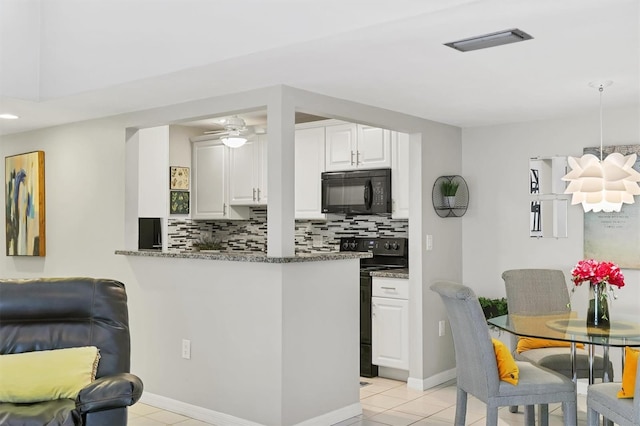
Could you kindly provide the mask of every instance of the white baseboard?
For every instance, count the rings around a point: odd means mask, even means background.
[[[144,392],[139,402],[169,411],[187,416],[201,421],[214,424],[220,426],[263,426],[263,425],[244,419],[211,410],[148,392]],[[362,407],[360,402],[348,406],[299,423],[294,426],[324,426],[341,422],[342,421],[362,414]]]
[[[408,388],[414,389],[422,391],[429,389],[454,379],[456,378],[456,369],[454,368],[437,374],[428,378],[422,379],[409,377],[407,381]]]
[[[223,426],[263,426],[258,423],[219,412],[158,395],[147,392],[144,392],[140,400],[140,402],[169,411],[180,414],[205,422]]]
[[[322,415],[311,419],[309,419],[295,425],[296,426],[323,426],[336,424],[342,421],[362,414],[362,407],[360,402],[348,406]]]
[[[586,395],[587,393],[588,386],[588,382],[580,381],[578,381],[576,386],[576,390],[577,394],[582,395]]]

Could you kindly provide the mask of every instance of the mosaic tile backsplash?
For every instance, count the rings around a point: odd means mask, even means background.
[[[185,220],[169,219],[168,224],[168,247],[170,251],[193,251],[193,243],[197,241],[204,236],[210,236],[221,241],[226,250],[266,252],[267,216],[267,208],[252,208],[249,220],[242,220],[224,221],[218,220],[206,221],[189,219]],[[335,215],[326,221],[304,220],[295,220],[295,245],[296,253],[312,253],[338,251],[340,237],[403,237],[408,238],[408,219],[393,219],[389,217],[368,215],[354,216],[339,216]]]

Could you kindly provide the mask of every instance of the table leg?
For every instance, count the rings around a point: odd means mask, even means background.
[[[605,345],[603,347],[603,375],[602,379],[603,383],[611,381],[608,370],[609,358],[609,346]],[[603,417],[603,426],[612,426],[614,425],[613,421]]]
[[[589,352],[589,383],[590,385],[594,383],[594,351],[595,349],[593,344],[590,344],[588,354]]]
[[[570,353],[572,380],[577,389],[577,376],[576,353],[576,343],[575,341],[571,341],[570,348]],[[574,414],[576,420],[577,418],[577,404],[574,404],[575,413]]]
[[[573,382],[577,384],[577,376],[576,355],[576,345],[575,341],[572,341],[570,346],[571,350],[570,351],[571,369],[571,373],[572,373],[571,377]]]
[[[609,382],[612,380],[609,376],[608,366],[609,362],[609,347],[605,345],[603,348],[603,382]]]

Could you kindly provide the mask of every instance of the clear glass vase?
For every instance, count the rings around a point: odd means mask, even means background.
[[[606,329],[609,328],[609,321],[610,321],[606,289],[606,282],[596,283],[598,284],[589,285],[589,301],[586,324],[590,327]]]

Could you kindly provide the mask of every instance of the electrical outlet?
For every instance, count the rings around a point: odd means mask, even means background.
[[[446,334],[446,330],[445,325],[446,327],[446,321],[444,320],[440,320],[438,324],[438,332],[440,337],[444,336]]]
[[[313,236],[312,243],[313,247],[315,248],[319,248],[323,247],[323,241],[322,236]]]
[[[182,341],[182,358],[186,359],[190,359],[191,357],[191,344],[190,340],[184,339]]]
[[[432,250],[433,248],[433,239],[432,235],[426,235],[425,242],[425,249],[428,250]]]

